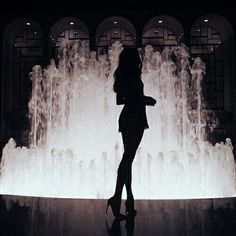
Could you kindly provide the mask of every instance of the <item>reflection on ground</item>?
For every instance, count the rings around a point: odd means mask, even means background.
[[[36,236],[41,235],[45,236],[50,235],[64,236],[79,235],[103,236],[110,235],[125,235],[129,236],[133,235],[137,236],[150,235],[178,236],[191,235],[236,235],[236,198],[220,199],[190,200],[136,200],[136,208],[139,214],[134,218],[130,217],[121,222],[114,219],[110,210],[105,214],[106,200],[85,200],[63,199],[23,197],[1,196],[0,201],[0,223],[1,235],[31,235]],[[124,211],[124,204],[122,204],[122,211]]]

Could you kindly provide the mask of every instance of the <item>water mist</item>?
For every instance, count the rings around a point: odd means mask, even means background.
[[[10,195],[76,198],[106,198],[112,195],[114,190],[118,164],[121,158],[123,150],[121,136],[118,132],[118,119],[122,106],[116,106],[115,95],[112,89],[114,80],[113,73],[117,66],[119,54],[122,50],[122,45],[118,42],[112,45],[111,49],[107,55],[101,55],[97,57],[95,52],[90,52],[87,43],[80,41],[67,45],[59,50],[59,61],[57,65],[53,59],[48,67],[44,69],[37,65],[33,68],[30,78],[32,82],[32,96],[29,102],[29,116],[31,123],[29,147],[17,147],[14,140],[10,139],[4,148],[1,164],[0,187],[0,193]],[[184,45],[169,49],[167,47],[162,53],[156,52],[149,44],[143,51],[143,64],[142,79],[144,83],[144,91],[146,95],[152,96],[158,101],[154,107],[147,107],[147,115],[150,129],[145,130],[144,136],[135,158],[133,168],[133,191],[136,199],[169,199],[230,197],[236,195],[235,176],[235,163],[230,138],[213,145],[206,140],[206,128],[207,112],[203,107],[204,102],[201,90],[201,82],[204,78],[205,66],[200,58],[196,58],[192,66],[189,63],[189,55],[188,50]]]

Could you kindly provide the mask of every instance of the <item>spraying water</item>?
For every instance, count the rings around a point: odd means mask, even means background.
[[[14,140],[10,139],[4,148],[1,164],[0,193],[13,195],[76,198],[106,198],[114,192],[117,168],[122,155],[123,148],[117,122],[122,106],[116,106],[115,94],[112,90],[113,82],[113,73],[117,66],[118,57],[123,48],[121,44],[116,41],[107,55],[101,55],[97,58],[95,52],[90,52],[86,42],[79,41],[72,44],[66,43],[59,53],[60,59],[58,65],[52,60],[49,66],[43,70],[40,66],[35,66],[30,76],[33,86],[31,99],[29,103],[29,117],[31,121],[30,143],[29,147],[17,147]],[[143,55],[143,68],[142,77],[145,93],[157,99],[156,107],[147,107],[147,113],[150,129],[146,130],[140,146],[137,152],[133,167],[133,190],[136,198],[143,199],[214,198],[236,196],[236,176],[233,149],[230,139],[212,146],[207,140],[205,132],[207,113],[203,108],[203,100],[201,92],[201,82],[206,68],[200,58],[196,58],[194,64],[190,67],[188,49],[183,45],[170,49],[166,48],[162,53],[154,52],[152,46],[146,46]]]

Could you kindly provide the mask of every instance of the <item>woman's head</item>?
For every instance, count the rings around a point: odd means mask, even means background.
[[[142,62],[141,61],[138,50],[134,48],[124,48],[120,54],[119,59],[118,69],[120,67],[125,68],[129,71],[134,71],[141,67]]]
[[[142,63],[138,50],[134,48],[124,48],[121,53],[120,53],[118,66],[115,72],[114,77],[115,77],[114,90],[115,91],[119,90],[119,87],[124,87],[121,85],[123,85],[129,81],[133,78],[140,77],[142,65]]]
[[[120,54],[119,59],[119,63],[118,67],[122,66],[125,67],[126,67],[131,70],[136,70],[140,67],[142,63],[140,58],[138,50],[134,48],[125,48]]]

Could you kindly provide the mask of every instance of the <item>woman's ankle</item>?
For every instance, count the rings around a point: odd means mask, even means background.
[[[112,197],[116,199],[121,199],[121,194],[119,194],[115,193]]]
[[[132,191],[131,193],[127,193],[127,200],[134,200],[134,195],[133,197]]]

